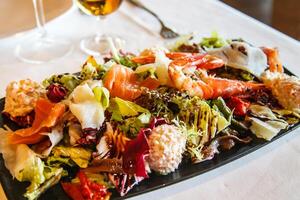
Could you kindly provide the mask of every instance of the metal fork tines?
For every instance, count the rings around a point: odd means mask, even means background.
[[[173,30],[165,25],[164,23],[157,14],[152,11],[146,7],[140,2],[137,0],[128,0],[130,3],[146,11],[156,18],[159,22],[161,25],[160,35],[164,38],[166,39],[170,39],[175,38],[179,36],[180,35]]]
[[[179,34],[175,32],[171,29],[163,25],[162,24],[161,32],[160,30],[160,34],[163,38],[170,39],[175,38],[179,36]]]

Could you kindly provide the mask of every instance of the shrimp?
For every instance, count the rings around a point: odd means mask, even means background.
[[[186,64],[198,66],[197,67],[197,68],[206,69],[215,69],[224,66],[224,61],[218,58],[211,55],[205,54],[195,53],[175,52],[165,53],[167,57],[172,60],[176,60],[176,62],[181,62],[181,65],[188,65]],[[154,63],[155,61],[155,55],[153,54],[147,54],[145,55],[140,55],[142,56],[132,58],[132,61],[139,64],[147,64]]]
[[[243,93],[248,90],[252,90],[260,88],[264,85],[250,82],[245,82],[214,77],[212,76],[208,76],[205,71],[199,71],[202,75],[198,76],[194,73],[190,74],[185,73],[186,71],[191,72],[187,68],[193,67],[193,65],[188,64],[188,61],[185,65],[182,59],[172,61],[170,64],[168,70],[169,75],[173,83],[174,87],[181,91],[186,91],[189,95],[193,96],[197,96],[204,99],[212,99],[216,98],[220,96],[224,97],[228,97],[234,95]],[[205,65],[209,66],[207,63]]]
[[[283,73],[283,67],[279,59],[279,53],[277,48],[272,48],[262,47],[263,52],[266,54],[268,61],[269,68],[271,72],[276,72]]]
[[[264,85],[250,82],[245,82],[233,80],[218,78],[212,76],[208,76],[205,70],[210,70],[219,68],[225,65],[223,60],[208,54],[191,53],[175,52],[170,53],[166,53],[167,57],[172,60],[168,67],[168,74],[170,78],[172,83],[167,86],[174,87],[181,91],[186,91],[189,95],[193,96],[197,96],[204,99],[211,99],[216,98],[220,96],[224,97],[228,97],[232,95],[240,94],[245,92],[248,90],[253,90],[259,88]],[[148,53],[132,59],[135,62],[141,64],[147,64],[155,62],[155,54]],[[201,77],[194,72],[197,71],[201,74]]]

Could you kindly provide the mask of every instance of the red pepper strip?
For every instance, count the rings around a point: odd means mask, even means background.
[[[80,181],[81,185],[81,191],[84,198],[90,200],[96,200],[103,199],[108,195],[109,195],[105,186],[103,185],[98,184],[89,180],[88,179],[84,172],[80,171],[79,171],[77,175]]]
[[[84,173],[84,172],[79,171],[77,175],[80,181],[81,185],[81,190],[82,194],[84,197],[84,198],[88,199],[92,199],[93,197],[93,193],[89,187],[88,182],[88,180],[85,174]]]
[[[65,192],[66,192],[68,196],[72,198],[72,200],[85,200],[81,192],[80,185],[81,184],[67,183],[61,183],[62,186]]]
[[[89,180],[88,179],[84,172],[80,171],[77,174],[78,179],[79,177],[80,183],[75,184],[73,183],[62,183],[62,186],[66,193],[74,200],[101,200],[108,199],[110,195],[110,194],[107,190],[107,189],[104,185],[98,184]]]
[[[230,109],[234,109],[234,114],[241,116],[245,116],[250,105],[250,103],[242,100],[240,98],[236,97],[230,97],[227,102],[227,105]]]

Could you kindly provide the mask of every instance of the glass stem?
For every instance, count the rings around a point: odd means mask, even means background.
[[[43,4],[43,0],[33,0],[34,12],[35,13],[36,25],[38,29],[38,34],[39,32],[40,37],[44,37],[46,35],[46,31],[44,26],[45,24],[45,20]]]
[[[105,24],[106,20],[105,21],[106,17],[104,16],[100,16],[102,15],[96,17],[97,22],[96,25],[97,26],[96,28],[97,32],[96,33],[95,42],[97,42],[98,43],[104,36],[105,38],[105,33],[106,25],[105,27],[106,23]],[[101,25],[99,24],[101,23]],[[100,25],[100,28],[99,26]]]

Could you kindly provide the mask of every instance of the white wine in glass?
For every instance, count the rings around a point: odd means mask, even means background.
[[[60,58],[68,54],[72,50],[72,46],[71,42],[65,39],[53,36],[48,35],[44,26],[45,22],[44,12],[43,5],[43,0],[33,0],[33,5],[34,9],[37,28],[36,32],[28,37],[24,38],[22,42],[16,46],[15,53],[16,57],[25,62],[38,64],[47,62],[52,61],[58,58]]]
[[[86,14],[96,16],[98,21],[104,21],[105,17],[105,16],[110,14],[118,9],[122,1],[123,0],[76,0],[76,3],[81,10]],[[102,32],[98,31],[96,34],[85,38],[81,40],[80,44],[81,50],[90,55],[99,56],[99,55],[107,53],[109,50],[109,44],[108,37],[112,38],[112,41],[120,39],[118,38],[114,38],[113,36],[105,34],[103,31]]]

